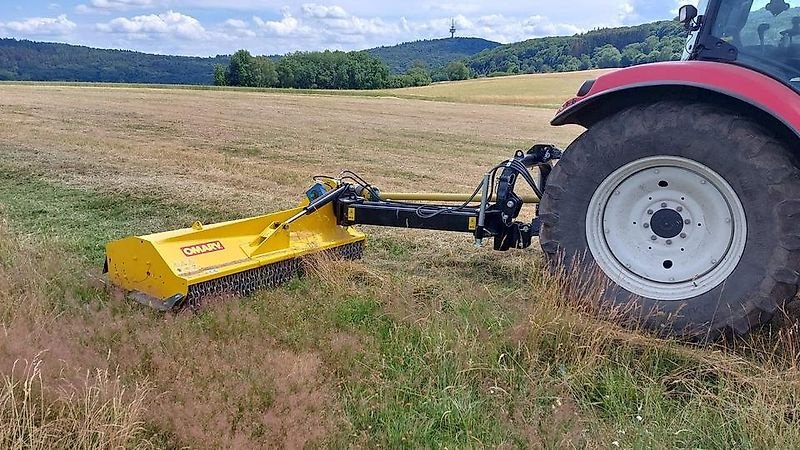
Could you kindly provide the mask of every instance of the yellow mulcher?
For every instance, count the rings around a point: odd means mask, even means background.
[[[126,291],[130,298],[161,311],[200,307],[205,299],[245,295],[286,282],[302,272],[304,258],[322,253],[337,259],[361,259],[366,237],[353,225],[371,225],[473,233],[478,244],[493,236],[495,250],[528,247],[540,228],[538,218],[531,223],[515,222],[524,204],[538,202],[554,161],[562,154],[551,145],[539,145],[526,152],[518,151],[514,157],[492,168],[472,195],[383,193],[349,170],[336,177],[317,177],[315,185],[307,192],[302,205],[295,209],[220,224],[206,225],[196,222],[191,228],[114,241],[107,245],[106,271],[110,282]],[[518,177],[522,177],[536,195],[522,198],[513,191]],[[539,181],[535,181],[528,169],[539,167]]]

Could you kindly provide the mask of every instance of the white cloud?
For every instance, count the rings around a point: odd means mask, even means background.
[[[273,47],[267,52],[276,53],[305,49],[358,49],[381,45],[389,45],[405,41],[444,37],[450,28],[451,20],[455,20],[459,36],[475,36],[502,42],[511,42],[548,35],[570,35],[583,31],[579,26],[557,22],[541,15],[517,17],[500,14],[482,15],[471,17],[461,15],[424,19],[410,19],[404,16],[395,20],[350,14],[345,8],[335,5],[322,5],[309,3],[301,6],[295,15],[291,8],[283,7],[281,19],[265,20],[257,16],[253,17],[257,36],[269,37],[268,41]]]
[[[269,35],[284,36],[301,33],[304,34],[311,30],[304,29],[301,25],[299,20],[293,16],[291,12],[287,7],[282,10],[283,19],[276,21],[263,20],[259,17],[255,16],[252,18],[258,27]]]
[[[241,20],[237,19],[229,19],[224,22],[224,25],[230,28],[237,29],[242,29],[247,28],[247,23]]]
[[[628,1],[624,1],[619,4],[617,8],[618,14],[618,19],[620,23],[625,23],[629,20],[637,16],[634,6]]]
[[[347,18],[349,15],[342,7],[334,5],[330,6],[321,5],[311,3],[313,4],[306,4],[302,5],[302,11],[305,16],[323,19],[328,19],[332,18],[337,19]]]
[[[77,10],[80,12],[84,13],[100,11],[121,11],[136,8],[144,8],[156,6],[154,0],[89,0],[89,3],[78,5]]]
[[[118,33],[127,35],[132,38],[145,39],[156,37],[172,37],[189,40],[201,40],[207,38],[208,34],[200,22],[193,17],[173,11],[168,11],[161,14],[156,14],[136,16],[131,18],[119,17],[105,23],[99,23],[96,27],[98,31],[106,33]]]
[[[675,9],[671,10],[671,14],[675,15],[676,17],[681,6],[692,4],[690,5],[698,6],[699,2],[699,0],[677,0]]]
[[[43,36],[64,35],[74,30],[78,26],[63,14],[56,17],[35,17],[22,20],[3,23],[0,22],[0,30],[5,32],[23,36]]]
[[[224,22],[222,26],[223,30],[223,34],[233,37],[246,38],[251,38],[256,36],[256,33],[250,29],[248,23],[242,20],[236,19],[229,19]]]

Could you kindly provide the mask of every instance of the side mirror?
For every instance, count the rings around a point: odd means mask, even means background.
[[[683,5],[679,10],[678,21],[688,28],[692,26],[692,22],[696,19],[699,13],[697,8],[692,5]]]

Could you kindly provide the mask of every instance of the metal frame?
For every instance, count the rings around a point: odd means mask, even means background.
[[[494,238],[494,250],[504,251],[514,248],[528,248],[534,236],[538,236],[541,227],[537,216],[530,224],[516,221],[524,204],[536,204],[538,214],[538,202],[554,163],[561,157],[562,151],[551,145],[536,145],[527,152],[518,151],[512,159],[505,162],[495,184],[491,172],[486,174],[480,189],[472,196],[459,194],[383,193],[373,187],[345,184],[333,191],[338,194],[326,196],[325,200],[332,201],[335,214],[340,226],[365,225],[468,233],[473,234],[478,244],[488,237]],[[538,186],[534,187],[537,197],[523,197],[514,192],[519,175],[519,165],[514,166],[515,162],[521,164],[527,169],[537,167],[541,174]],[[451,201],[464,202],[459,206],[422,203],[408,203],[397,199],[413,199],[420,202],[436,202]],[[490,184],[494,191],[496,195],[488,195]]]

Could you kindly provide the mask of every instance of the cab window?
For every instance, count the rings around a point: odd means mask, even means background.
[[[717,14],[711,29],[714,36],[722,39],[737,47],[739,51],[737,63],[744,65],[774,77],[800,90],[800,1],[782,0],[721,0]]]

